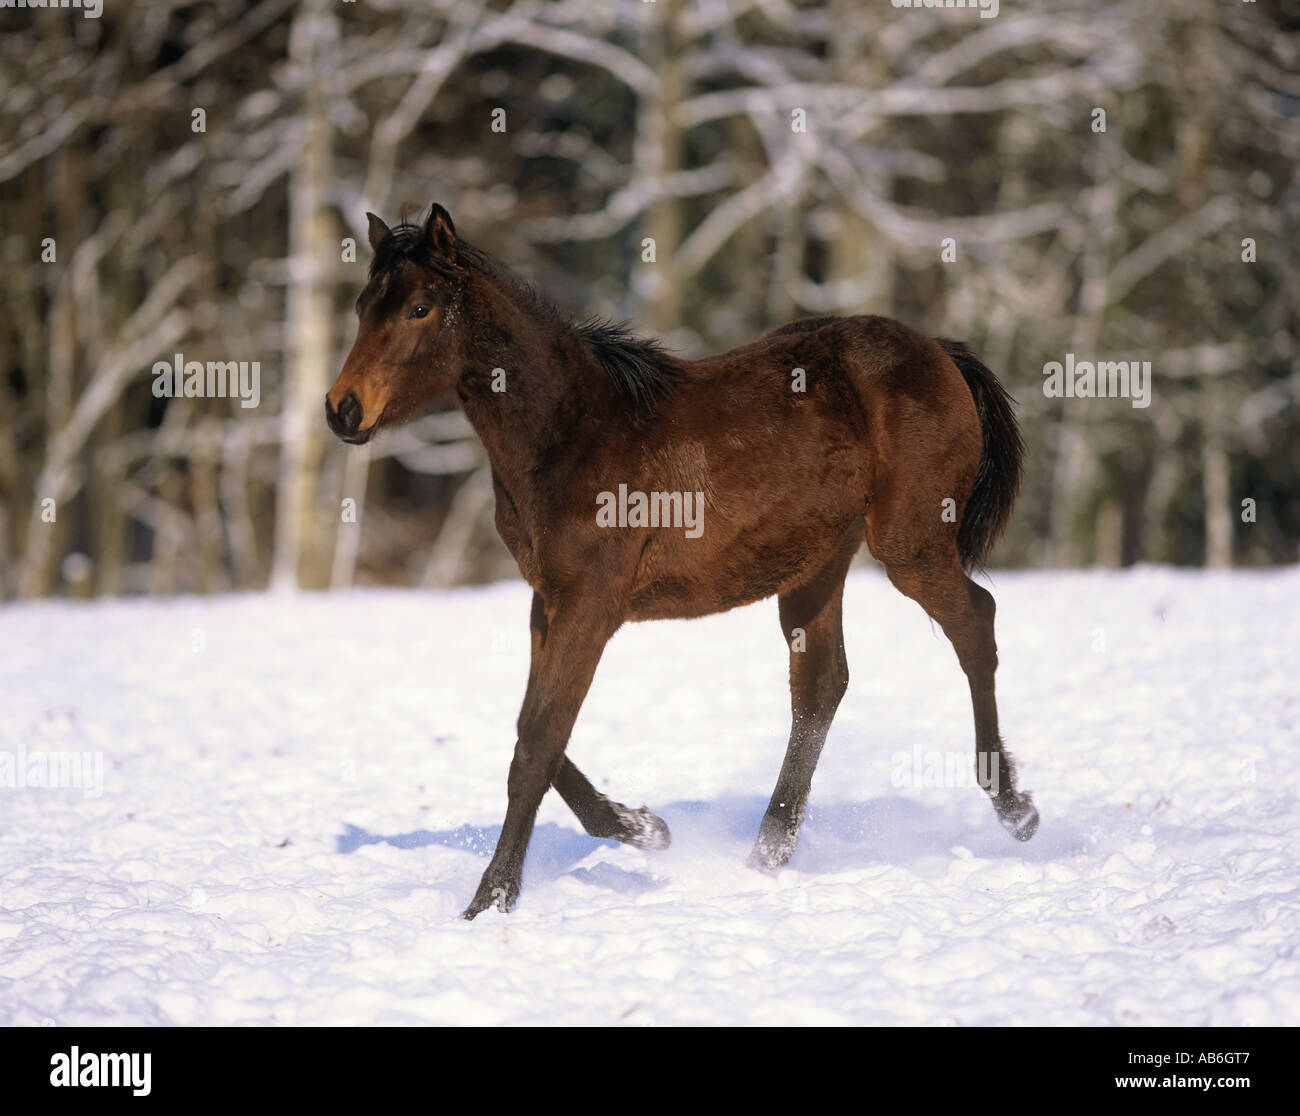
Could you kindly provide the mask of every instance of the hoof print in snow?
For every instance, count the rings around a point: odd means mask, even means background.
[[[1142,933],[1144,937],[1151,938],[1174,932],[1176,926],[1166,915],[1157,915],[1142,926]]]

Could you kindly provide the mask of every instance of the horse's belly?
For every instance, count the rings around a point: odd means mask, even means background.
[[[832,559],[855,517],[839,522],[805,525],[799,530],[772,534],[742,533],[729,539],[706,544],[704,539],[654,539],[642,560],[631,596],[628,619],[636,620],[693,618],[720,612],[768,598],[807,583]]]

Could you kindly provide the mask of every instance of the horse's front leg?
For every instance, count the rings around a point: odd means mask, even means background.
[[[535,602],[532,670],[518,722],[518,736],[508,780],[508,807],[496,851],[463,918],[472,919],[490,906],[509,911],[518,897],[525,854],[537,811],[546,792],[560,773],[569,736],[604,648],[622,618],[611,613],[610,602],[585,599],[550,607]]]
[[[616,840],[641,849],[662,850],[671,846],[671,836],[667,824],[644,806],[634,809],[612,800],[597,791],[570,759],[565,757],[553,785],[589,834],[595,837]]]

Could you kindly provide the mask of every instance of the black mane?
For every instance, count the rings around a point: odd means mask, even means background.
[[[677,363],[659,340],[636,335],[627,323],[615,323],[593,316],[573,327],[586,342],[618,392],[638,409],[649,410],[656,400],[669,394],[679,377]]]
[[[657,400],[667,395],[678,380],[678,364],[660,341],[635,334],[627,323],[616,323],[594,317],[578,322],[564,316],[554,303],[529,283],[501,266],[484,252],[461,239],[456,241],[456,265],[473,268],[507,290],[519,303],[548,318],[584,341],[620,396],[638,410],[649,410]],[[404,221],[392,227],[376,249],[368,272],[371,278],[394,271],[407,260],[450,281],[456,277],[456,268],[429,245],[422,226]]]

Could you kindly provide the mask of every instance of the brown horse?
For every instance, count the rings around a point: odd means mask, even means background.
[[[325,402],[327,424],[344,442],[363,444],[384,426],[403,422],[452,390],[487,450],[494,480],[497,529],[532,589],[531,665],[508,782],[508,807],[497,847],[464,917],[515,904],[536,810],[553,784],[590,834],[646,848],[667,847],[668,827],[646,809],[632,810],[599,794],[565,755],[567,741],[607,641],[625,621],[697,617],[778,595],[780,622],[789,646],[793,723],[786,756],[748,863],[769,872],[786,863],[795,847],[817,760],[848,680],[840,606],[846,571],[863,538],[894,584],[940,624],[967,675],[973,702],[977,764],[984,753],[984,786],[1003,825],[1020,841],[1032,837],[1039,817],[1027,794],[1016,792],[1014,767],[1000,740],[994,692],[994,600],[965,573],[982,562],[1011,512],[1024,452],[1008,394],[966,345],[923,336],[882,316],[799,320],[725,354],[691,362],[603,321],[571,322],[524,283],[458,238],[447,211],[435,204],[426,222],[389,227],[368,213],[373,262],[357,304],[359,334]]]

